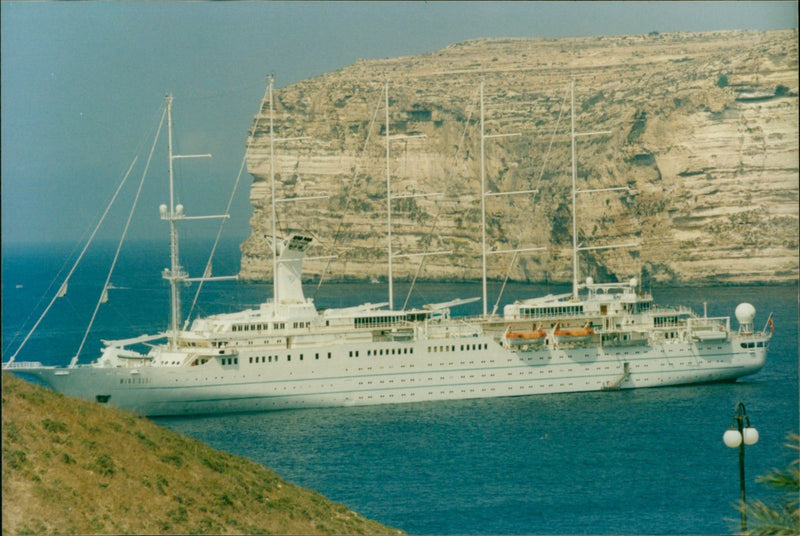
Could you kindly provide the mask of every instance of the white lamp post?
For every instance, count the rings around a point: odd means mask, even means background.
[[[741,526],[742,532],[746,532],[746,504],[745,489],[744,446],[757,443],[759,436],[758,431],[751,425],[746,413],[745,407],[741,401],[736,406],[731,426],[723,435],[723,440],[726,445],[731,448],[739,447],[739,462],[740,482],[741,504]]]

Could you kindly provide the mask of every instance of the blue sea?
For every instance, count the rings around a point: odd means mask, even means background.
[[[792,285],[678,289],[650,288],[659,304],[685,304],[702,313],[705,301],[710,316],[731,315],[738,302],[750,302],[757,308],[757,327],[774,312],[775,333],[763,371],[734,383],[609,392],[294,411],[191,418],[160,418],[157,423],[225,451],[248,457],[293,482],[315,490],[365,516],[414,534],[721,534],[738,532],[739,456],[721,442],[737,403],[742,400],[761,440],[746,450],[747,498],[773,500],[776,493],[754,480],[774,468],[786,467],[793,455],[784,445],[788,433],[798,430],[798,288]],[[159,272],[167,265],[167,246],[141,243],[124,251],[113,276],[109,302],[103,304],[78,360],[86,363],[97,357],[101,339],[129,337],[166,328],[168,289]],[[7,361],[61,284],[55,278],[66,259],[78,252],[66,246],[4,246],[2,262],[2,319],[3,361]],[[74,272],[66,297],[59,299],[16,359],[66,365],[78,349],[98,298],[114,248],[107,244],[87,252],[86,266]],[[271,294],[269,285],[228,282],[205,286],[194,313],[209,314],[254,306]],[[332,283],[305,287],[320,307],[341,307],[363,301],[386,301],[386,284]],[[479,283],[425,283],[417,284],[410,305],[481,295]],[[509,284],[499,307],[515,298],[567,291],[565,286]],[[236,243],[227,243],[214,265],[215,276],[237,272],[239,255]],[[183,248],[188,271],[200,275],[208,247],[191,243]],[[184,313],[189,310],[196,287],[184,289]],[[409,285],[397,282],[394,295],[401,304]],[[489,287],[490,310],[501,286],[493,282]],[[475,314],[481,306],[476,302],[453,313]]]

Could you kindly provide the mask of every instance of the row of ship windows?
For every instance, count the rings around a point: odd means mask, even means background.
[[[404,347],[402,348],[390,348],[383,349],[367,350],[367,356],[400,355],[414,354],[414,347]],[[278,362],[278,356],[271,356],[257,356],[248,358],[250,363]],[[456,345],[449,345],[447,346],[438,346],[428,347],[428,352],[441,352],[456,351]],[[470,345],[460,345],[460,350],[463,351],[473,350],[483,350],[488,349],[488,344],[474,344]],[[222,365],[233,365],[238,364],[238,358],[233,357],[229,358],[221,358]],[[349,351],[349,357],[359,357],[359,350],[353,351]],[[304,354],[300,354],[298,358],[302,361],[304,358]],[[291,361],[292,355],[287,355],[286,360]],[[327,352],[327,358],[331,359],[331,353]],[[319,353],[315,353],[315,359],[319,359]]]
[[[550,374],[554,373],[553,369],[539,370],[525,370],[515,373],[519,375],[532,375],[537,372],[539,375]],[[584,372],[594,372],[601,370],[611,371],[613,366],[609,365],[609,366],[595,368],[594,371],[590,368],[584,368]],[[475,378],[475,375],[460,375],[460,379],[462,380]],[[391,379],[389,380],[380,380],[374,383],[382,384],[395,382],[396,381]],[[373,385],[373,381],[360,381],[358,385]],[[438,380],[443,381],[447,379],[454,380],[454,375],[448,378],[444,376],[440,376]],[[414,382],[415,378],[410,378],[409,380],[403,379],[400,380],[401,384],[407,382],[405,381]],[[514,372],[508,372],[505,374],[509,377],[513,377],[515,374]],[[488,377],[495,377],[495,373],[489,373]],[[486,378],[488,374],[481,374],[480,378]],[[435,377],[428,377],[427,381],[433,381]],[[568,368],[566,372],[573,372],[573,368]],[[687,365],[692,364],[687,361]],[[367,370],[372,370],[370,366]],[[444,365],[444,363],[440,363],[440,365]],[[684,364],[682,361],[680,365]],[[643,365],[646,367],[649,365]],[[363,369],[359,369],[361,372]],[[461,364],[464,365],[463,361]]]
[[[387,398],[394,398],[395,394],[368,395],[362,395],[357,398],[360,400],[370,400],[378,398],[382,399]],[[523,390],[528,390],[545,387],[543,383],[542,385],[522,385],[517,387],[509,386],[506,391]],[[451,395],[457,392],[454,388],[447,390],[439,390],[438,395]],[[460,393],[465,394],[479,392],[476,388],[460,389]],[[486,388],[481,388],[480,392],[495,392],[496,390],[493,386]],[[412,396],[416,396],[416,393],[412,392],[408,393],[400,393],[399,397]],[[574,386],[573,382],[559,384],[560,387]],[[428,391],[427,396],[434,396],[435,391]],[[555,386],[555,383],[550,383],[545,386],[551,388]],[[595,381],[594,385],[600,385],[601,381]],[[585,385],[591,385],[591,382],[587,381]]]
[[[402,348],[381,349],[373,350],[367,350],[367,356],[374,356],[410,354],[414,353],[414,347],[404,347]],[[349,357],[359,357],[359,351],[349,351]]]
[[[275,362],[276,364],[279,360],[279,356],[275,355],[276,356],[271,355],[267,356],[253,356],[249,357],[249,363],[270,363]],[[227,364],[238,364],[238,359],[236,358],[229,358]],[[292,357],[290,354],[286,356],[286,362],[291,362]],[[299,354],[299,360],[302,361],[304,360],[304,354]],[[317,361],[320,357],[320,353],[315,353],[315,358]],[[329,351],[326,358],[331,359],[332,355]],[[222,361],[223,366],[226,364],[224,357]],[[231,363],[231,359],[235,360]]]
[[[552,307],[530,308],[520,308],[520,316],[525,317],[533,317],[570,316],[583,315],[583,305],[576,305],[574,306],[562,306]]]
[[[120,378],[120,384],[150,384],[153,380],[150,378],[144,378],[138,377],[134,378],[129,377],[129,378]]]
[[[555,360],[552,355],[540,355],[538,358],[539,361],[547,361],[558,360],[560,356],[555,356]],[[622,352],[607,353],[606,355],[610,356],[612,355],[617,356],[626,355],[624,356],[630,355],[631,352],[626,351]],[[532,361],[535,359],[531,356],[524,355],[520,356],[527,361]],[[645,350],[641,352],[637,350],[633,352],[634,355],[645,354]],[[583,358],[586,359],[590,359],[590,355],[588,353],[584,353]],[[565,356],[562,358],[565,360],[573,359]],[[513,362],[513,358],[508,360],[509,363]],[[596,355],[592,358],[597,358],[600,356]]]
[[[248,331],[263,331],[269,329],[269,324],[265,323],[260,323],[256,324],[235,324],[231,326],[231,331],[235,332]],[[272,323],[272,330],[285,329],[285,323]]]
[[[445,345],[443,346],[429,346],[427,349],[428,353],[435,352],[456,352],[456,345]],[[484,343],[480,344],[474,344],[460,345],[460,351],[479,350],[483,350],[488,349],[488,344]]]
[[[744,348],[754,348],[758,347],[759,348],[765,347],[765,342],[763,341],[759,341],[757,342],[744,342],[740,343],[741,347]]]
[[[396,395],[389,393],[391,394],[369,395],[362,395],[357,398],[360,400],[372,400],[376,398],[382,398],[380,399],[389,398],[394,398]],[[414,391],[409,393],[400,393],[399,397],[404,397],[409,396],[413,397],[417,395]],[[475,389],[471,389],[467,390],[462,388],[461,393],[474,393],[478,391]],[[495,392],[495,388],[483,388],[479,391],[484,392]],[[434,396],[434,391],[428,391],[427,396]],[[441,395],[447,394],[448,392],[443,390],[438,393]],[[454,393],[453,389],[449,391],[450,394]]]
[[[392,370],[396,367],[390,365],[386,367],[382,366],[371,367],[371,366],[358,368],[358,372],[377,370]],[[431,362],[427,363],[427,367],[440,366],[438,367],[453,366],[454,362],[441,362],[435,363]],[[462,366],[475,365],[475,361],[462,361],[458,364]],[[402,369],[407,367],[410,368],[415,368],[415,366],[412,362],[411,364],[401,364],[399,368]],[[480,360],[480,365],[487,365],[487,360]],[[489,360],[489,364],[494,364],[495,360]]]
[[[264,331],[270,329],[270,324],[266,323],[256,323],[252,324],[235,324],[231,326],[231,331],[237,332],[248,331]],[[292,326],[294,329],[310,327],[311,322],[293,322]],[[286,325],[284,322],[272,323],[272,330],[284,330]]]
[[[367,350],[367,356],[388,355],[414,354],[414,348],[393,348],[391,349]],[[278,362],[279,356],[257,356],[248,358],[250,363],[255,363]],[[238,364],[238,358],[222,358],[222,365]],[[359,357],[359,351],[349,351],[349,357]],[[286,359],[290,363],[293,357],[287,354]],[[315,353],[315,358],[317,361],[320,357],[320,353]],[[299,354],[299,360],[304,360],[304,354]],[[332,355],[329,351],[326,358],[331,359]]]
[[[401,313],[390,316],[380,316],[360,317],[354,318],[354,326],[357,328],[368,328],[392,325],[399,321],[418,322],[425,321],[428,317],[429,313],[413,313],[403,314]]]
[[[372,385],[376,383],[380,385],[387,384],[394,384],[396,380],[390,379],[388,380],[381,380],[374,382],[369,380],[365,381],[359,381],[359,385]],[[403,379],[398,380],[398,383],[407,383],[405,382],[413,383],[416,381],[425,381],[422,379],[411,378],[407,380]],[[475,375],[471,375],[467,378],[466,374],[459,377],[463,380],[475,378]],[[442,381],[446,380],[446,376],[440,376],[438,381]],[[491,373],[487,376],[492,378],[495,377],[495,373]],[[434,377],[428,377],[427,380],[430,381],[434,381]],[[482,378],[486,378],[487,374],[481,374],[480,377]]]
[[[396,380],[381,380],[375,383],[381,384],[390,383],[394,383]],[[517,374],[522,375],[533,375],[534,371],[522,371]],[[364,385],[365,383],[368,385],[373,385],[373,381],[360,381],[358,385]],[[468,378],[471,379],[476,377],[473,374],[468,377],[465,375],[461,375],[460,379],[464,380]],[[440,376],[438,380],[443,381],[447,379],[445,376]],[[512,377],[515,373],[509,372],[506,376]],[[480,378],[486,378],[487,374],[482,374]],[[432,381],[435,379],[432,377],[428,377],[427,380]],[[406,382],[405,378],[399,381],[404,384]],[[607,366],[603,370],[609,370],[612,368]],[[410,382],[415,382],[414,378],[407,380]],[[488,375],[493,378],[495,375],[493,373]],[[686,365],[691,365],[692,363],[686,361]],[[586,368],[585,371],[590,372],[590,368]],[[567,372],[571,372],[574,370],[570,368]],[[539,374],[544,374],[544,371],[539,371]],[[552,370],[548,370],[547,373],[552,373]],[[449,377],[450,380],[454,379],[453,377]],[[682,361],[679,365],[684,365]],[[572,386],[572,383],[568,384]],[[589,384],[588,380],[586,383]],[[565,384],[561,384],[562,386]]]
[[[658,317],[654,318],[654,328],[667,327],[678,326],[681,322],[680,317],[676,316],[668,316],[664,317]]]

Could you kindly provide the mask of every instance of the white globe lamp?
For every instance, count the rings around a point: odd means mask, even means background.
[[[758,442],[759,436],[757,429],[753,427],[745,427],[742,432],[743,440],[746,445],[753,445]]]
[[[742,434],[740,434],[738,430],[734,429],[729,429],[724,433],[723,437],[723,441],[727,447],[731,448],[735,448],[739,447],[742,442]]]

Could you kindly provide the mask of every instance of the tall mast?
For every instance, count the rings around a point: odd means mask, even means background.
[[[484,82],[482,78],[480,85],[480,150],[481,172],[481,227],[482,261],[482,292],[483,316],[487,316],[487,287],[486,232],[485,195],[486,191],[485,184],[485,172],[484,151],[485,145],[484,122],[484,100],[483,96],[484,88]]]
[[[183,280],[186,276],[179,263],[179,245],[177,225],[177,221],[183,214],[183,205],[175,206],[173,163],[175,157],[173,153],[173,127],[171,110],[173,99],[172,95],[166,95],[168,126],[169,193],[169,211],[168,216],[170,227],[170,271],[165,276],[170,282],[170,306],[171,310],[169,346],[172,351],[177,347],[179,338],[181,319],[180,288]]]
[[[173,127],[171,111],[173,98],[169,94],[165,97],[166,101],[168,128],[169,195],[169,205],[160,205],[161,219],[169,220],[170,226],[170,268],[163,271],[163,278],[168,280],[170,284],[170,310],[171,308],[168,342],[170,350],[176,350],[179,341],[181,321],[181,311],[180,290],[182,283],[202,280],[223,279],[232,279],[230,278],[190,278],[179,263],[179,239],[177,222],[183,220],[193,220],[215,218],[226,218],[228,215],[214,216],[203,216],[187,217],[184,213],[184,208],[182,204],[175,205],[175,200],[173,164],[174,160],[188,158],[210,158],[211,154],[183,155],[174,155],[173,150]]]
[[[525,190],[510,192],[487,192],[485,182],[485,139],[521,136],[521,133],[501,134],[485,135],[484,108],[484,80],[482,79],[480,85],[480,150],[481,172],[481,233],[482,255],[482,289],[483,317],[487,316],[488,312],[487,281],[487,256],[489,253],[486,248],[486,197],[493,196],[502,196],[532,193],[538,192],[538,190]],[[515,253],[540,250],[544,248],[527,248],[525,249],[517,249],[493,251],[491,253],[495,254],[508,253]]]
[[[391,188],[390,157],[390,141],[395,140],[404,140],[416,138],[425,138],[426,134],[402,135],[404,134],[390,135],[389,115],[388,78],[384,83],[385,105],[385,127],[386,161],[387,205],[388,276],[389,310],[394,310],[393,297],[393,257],[423,257],[433,255],[452,254],[452,251],[443,251],[416,253],[394,254],[392,244],[392,200],[397,199],[403,199],[443,195],[443,193],[418,193],[393,195]],[[413,281],[403,307],[404,310],[413,287]],[[422,265],[421,259],[420,270]]]
[[[268,87],[269,98],[270,128],[270,176],[271,198],[271,216],[272,238],[273,278],[273,313],[277,315],[277,309],[279,300],[278,275],[277,269],[278,263],[276,216],[276,201],[274,164],[274,122],[273,99],[273,87],[274,77],[270,75]]]
[[[637,247],[638,243],[617,244],[598,246],[583,246],[578,243],[578,235],[576,201],[577,194],[582,194],[599,192],[620,191],[631,191],[627,186],[591,189],[577,189],[577,182],[576,155],[576,138],[590,136],[611,134],[611,131],[599,131],[575,133],[574,87],[574,76],[570,82],[571,104],[571,142],[572,164],[572,210],[573,228],[572,232],[573,236],[573,298],[577,300],[579,287],[578,264],[578,255],[580,251],[599,250],[629,247]]]
[[[393,311],[393,268],[392,261],[393,257],[392,244],[391,202],[392,200],[390,174],[390,143],[389,120],[389,105],[388,88],[389,84],[387,79],[384,86],[385,94],[385,121],[386,165],[387,199],[387,221],[388,261],[388,291],[389,309]]]
[[[572,78],[570,86],[571,102],[571,150],[572,172],[572,217],[573,259],[573,298],[578,299],[578,257],[576,195],[576,155],[575,132],[574,95],[574,78]]]

